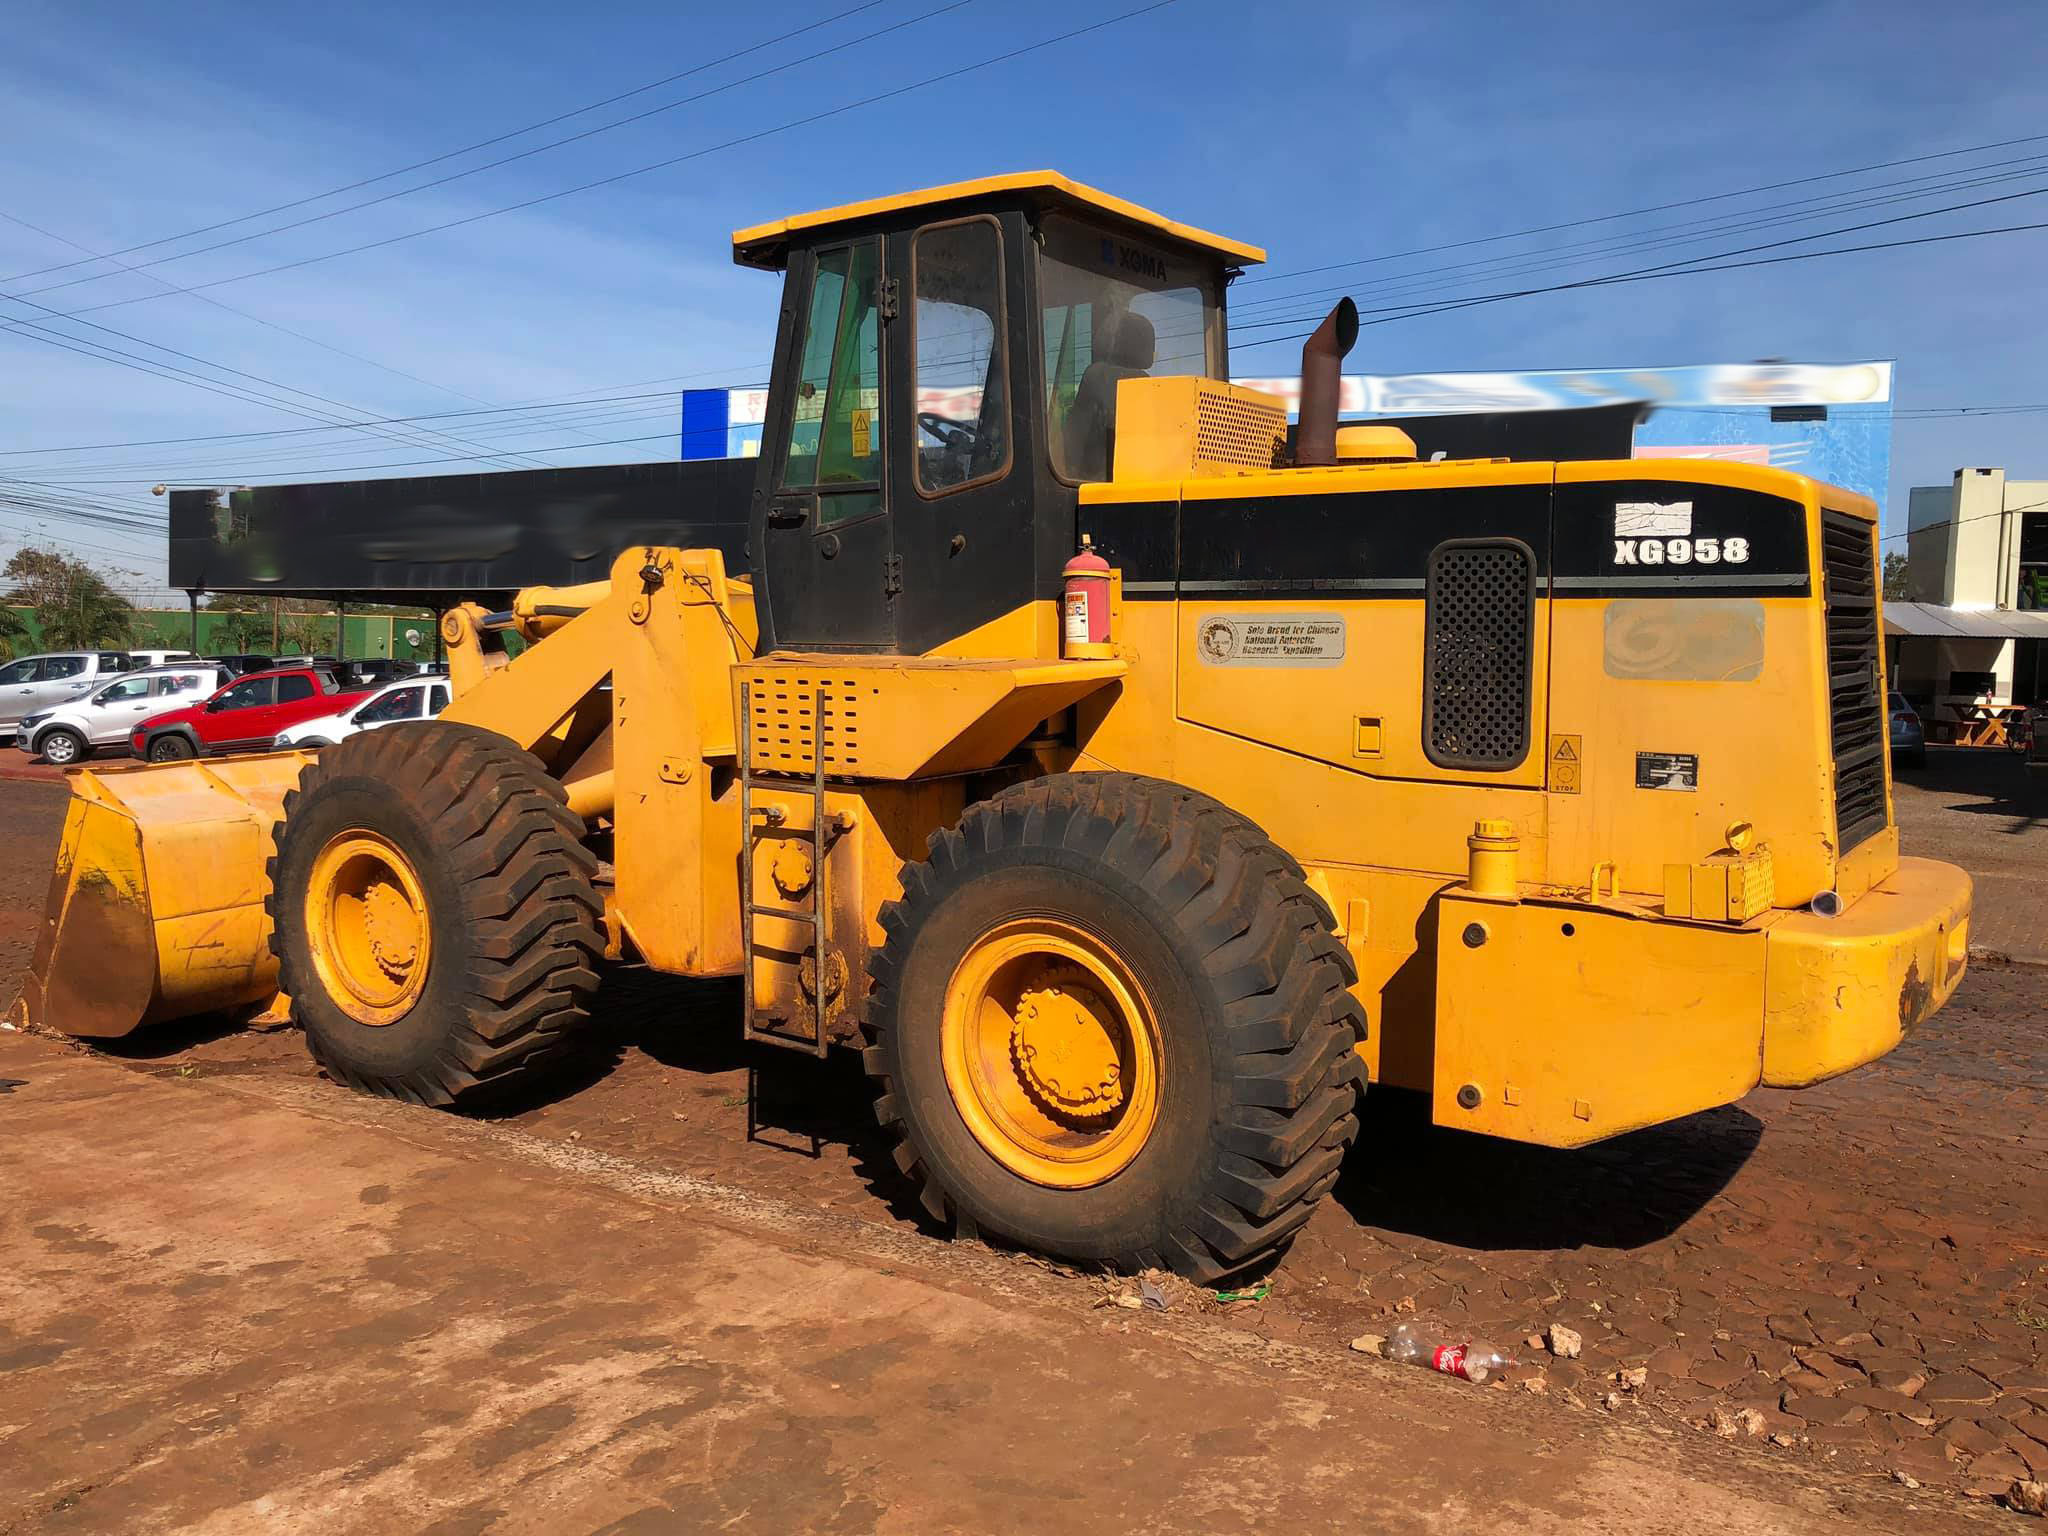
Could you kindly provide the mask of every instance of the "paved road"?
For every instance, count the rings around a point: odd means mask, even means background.
[[[1795,1532],[1970,1528],[2002,1517],[1885,1484],[1855,1488],[1781,1471],[1751,1452],[1637,1417],[1606,1419],[1360,1357],[1281,1349],[1194,1316],[1098,1308],[1102,1287],[972,1248],[934,1244],[472,1122],[260,1081],[155,1076],[19,1035],[0,1037],[0,1076],[26,1081],[0,1101],[12,1167],[0,1232],[9,1303],[0,1317],[0,1532],[361,1532],[992,1531],[1388,1531]]]

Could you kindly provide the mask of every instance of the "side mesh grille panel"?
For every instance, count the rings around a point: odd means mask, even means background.
[[[1835,807],[1838,851],[1846,853],[1883,829],[1886,824],[1885,782],[1886,720],[1878,687],[1880,657],[1877,610],[1877,577],[1872,525],[1845,514],[1822,510],[1821,523],[1830,719],[1835,772]]]
[[[1286,416],[1284,410],[1217,390],[1200,389],[1197,396],[1197,459],[1252,468],[1274,468],[1285,440]]]
[[[1535,561],[1529,547],[1514,541],[1455,541],[1439,546],[1431,555],[1428,572],[1425,665],[1424,746],[1430,761],[1444,767],[1497,770],[1514,767],[1524,760],[1529,749]]]

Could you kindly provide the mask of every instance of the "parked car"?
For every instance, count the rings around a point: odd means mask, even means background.
[[[127,672],[76,698],[22,717],[15,745],[58,766],[82,761],[98,748],[125,746],[134,727],[143,719],[204,698],[231,680],[231,674],[216,663],[197,661]]]
[[[403,721],[427,719],[439,715],[449,702],[450,686],[444,679],[415,677],[386,684],[351,708],[312,719],[282,731],[275,741],[277,748],[329,746],[361,731]]]
[[[231,654],[211,656],[204,659],[224,665],[237,676],[262,671],[270,670],[278,664],[271,656],[256,654]]]
[[[417,676],[417,663],[386,658],[362,658],[336,663],[334,669],[345,685],[374,686],[406,677]]]
[[[1923,724],[1918,714],[1902,694],[1893,692],[1888,695],[1889,732],[1889,749],[1894,766],[1924,767],[1926,763],[1926,747]]]
[[[132,670],[127,653],[108,651],[47,652],[25,657],[0,666],[0,739],[14,739],[22,717],[50,706],[76,698],[107,677]]]
[[[270,749],[279,733],[293,725],[360,701],[361,691],[343,689],[330,670],[322,668],[290,668],[249,675],[236,679],[204,700],[142,721],[131,733],[131,748],[139,755],[157,763],[235,751]]]

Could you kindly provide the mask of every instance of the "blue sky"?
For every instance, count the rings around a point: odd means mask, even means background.
[[[730,230],[787,212],[994,171],[1050,165],[1183,219],[1268,246],[1273,283],[1236,290],[1234,305],[1300,288],[1306,308],[1453,261],[1544,258],[1543,249],[1916,175],[2003,176],[1997,183],[1798,225],[1684,248],[1685,255],[2048,185],[2048,143],[1461,252],[1299,277],[1300,270],[2048,131],[2048,35],[2038,4],[1417,5],[1176,3],[1017,60],[601,189],[380,248],[206,289],[236,314],[129,273],[42,292],[34,303],[65,311],[151,295],[63,323],[19,301],[0,302],[0,321],[33,320],[229,384],[237,380],[156,346],[325,396],[303,409],[390,417],[762,377],[778,283],[730,265]],[[791,7],[440,5],[102,5],[6,0],[0,90],[0,279],[78,258],[10,217],[100,252],[153,240],[387,171],[641,85],[846,10],[857,0],[811,0]],[[1348,367],[1371,372],[1897,357],[1900,407],[2046,402],[2047,231],[1534,298],[1368,328]],[[206,283],[443,223],[736,138],[1056,35],[1144,2],[971,0],[874,40],[484,174],[152,269],[165,283]],[[306,421],[0,331],[0,451],[305,426]],[[252,481],[463,454],[466,446],[405,431],[0,458],[0,475],[57,479],[112,518],[162,517],[149,480]],[[886,0],[800,37],[486,152],[264,220],[123,257],[139,262],[316,214],[727,83],[937,9],[945,0]],[[1970,461],[2048,474],[2048,414],[1900,422],[1892,496]],[[526,424],[491,445],[542,448],[547,462],[617,462],[672,454],[673,402],[652,400]],[[161,536],[123,526],[57,520],[0,506],[0,552],[24,537],[58,539],[148,587],[162,580]],[[1854,237],[1866,240],[2048,219],[2046,194]],[[1568,278],[1669,259],[1572,251]],[[1241,373],[1290,372],[1291,345],[1236,354]],[[1483,270],[1430,278],[1447,295],[1511,285]],[[104,264],[0,282],[8,295],[112,269]],[[1968,168],[2033,155],[2041,171]],[[82,329],[88,319],[154,346]]]

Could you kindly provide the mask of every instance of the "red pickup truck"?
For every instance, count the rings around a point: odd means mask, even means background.
[[[136,755],[158,763],[227,752],[271,749],[279,732],[299,722],[343,708],[352,700],[364,697],[375,689],[344,690],[326,668],[285,668],[242,676],[197,704],[145,719],[134,729],[130,743]]]

